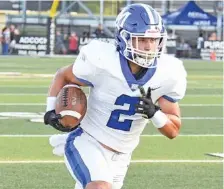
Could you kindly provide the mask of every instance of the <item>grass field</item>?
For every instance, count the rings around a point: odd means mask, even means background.
[[[173,140],[170,140],[160,135],[152,125],[148,125],[145,129],[141,138],[140,144],[133,154],[133,159],[123,189],[219,189],[223,188],[223,159],[219,157],[208,156],[207,153],[223,153],[223,72],[222,63],[218,62],[198,61],[189,61],[185,60],[184,64],[188,72],[188,86],[186,96],[180,103],[182,111],[183,123],[180,136]],[[0,57],[0,158],[0,189],[74,189],[74,182],[68,173],[61,159],[52,155],[52,150],[48,143],[48,136],[58,132],[42,123],[34,123],[29,121],[30,118],[41,118],[42,114],[45,110],[45,102],[47,90],[52,78],[52,74],[59,68],[64,65],[72,63],[74,59],[68,58],[56,58]],[[3,74],[2,72],[18,72],[12,74],[8,73]]]

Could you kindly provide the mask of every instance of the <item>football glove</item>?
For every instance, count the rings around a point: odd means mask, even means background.
[[[65,127],[61,124],[59,120],[63,118],[62,117],[60,114],[56,114],[55,110],[51,110],[51,111],[46,112],[44,116],[44,121],[45,125],[50,125],[56,129],[63,132],[69,132],[75,129],[76,127],[75,128],[71,128]]]
[[[140,97],[140,101],[139,102],[136,106],[136,110],[135,108],[136,113],[144,114],[143,115],[143,117],[147,119],[151,119],[158,110],[160,110],[159,106],[154,105],[151,98],[151,88],[149,87],[146,95],[144,88],[140,86],[139,88],[140,90],[140,94],[141,92],[142,97]]]

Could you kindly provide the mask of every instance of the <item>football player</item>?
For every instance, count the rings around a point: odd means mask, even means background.
[[[45,124],[49,124],[57,129],[64,131],[64,127],[60,125],[58,117],[55,113],[55,98],[64,85],[71,83],[91,87],[88,102],[87,112],[79,127],[75,130],[66,135],[66,142],[64,150],[65,163],[72,176],[76,181],[75,189],[121,189],[131,158],[131,154],[138,144],[140,136],[144,128],[149,121],[164,135],[171,139],[175,138],[178,134],[181,126],[180,109],[177,102],[184,97],[186,86],[186,73],[182,61],[174,57],[163,54],[166,43],[166,31],[161,18],[158,12],[148,5],[144,4],[133,4],[124,8],[117,17],[116,22],[116,44],[102,42],[94,40],[82,48],[80,53],[75,61],[72,65],[62,68],[56,73],[49,90],[49,96],[47,99],[47,112],[44,118]]]

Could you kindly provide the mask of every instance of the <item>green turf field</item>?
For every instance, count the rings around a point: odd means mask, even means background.
[[[145,129],[141,138],[140,144],[133,154],[133,159],[123,189],[219,189],[223,188],[223,171],[222,167],[223,159],[219,157],[208,156],[207,153],[223,153],[223,72],[222,63],[218,62],[200,61],[195,61],[183,61],[188,73],[188,87],[186,96],[180,103],[182,111],[183,123],[180,136],[173,140],[170,140],[160,135],[152,125],[148,125]],[[0,57],[0,150],[0,189],[74,189],[74,182],[68,173],[61,158],[52,155],[52,150],[47,142],[50,134],[59,133],[52,128],[41,123],[37,123],[29,122],[30,118],[41,118],[42,114],[45,110],[45,101],[48,88],[52,78],[52,74],[60,67],[72,63],[74,60],[70,58],[52,58],[18,57]],[[18,72],[14,73],[1,74],[2,72]],[[26,112],[26,114],[18,115],[19,112]]]

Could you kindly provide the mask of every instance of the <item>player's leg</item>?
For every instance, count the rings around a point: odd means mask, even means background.
[[[112,189],[112,185],[110,183],[102,181],[93,181],[89,183],[88,183],[86,187],[84,188],[82,186],[80,183],[76,183],[75,188],[75,189]]]
[[[103,152],[101,146],[97,141],[87,134],[80,128],[78,128],[69,135],[67,141],[65,148],[65,163],[70,173],[77,183],[76,185],[77,189],[111,189],[112,179],[112,175],[110,169]]]
[[[83,187],[82,186],[80,182],[79,184],[76,180],[75,188],[73,189],[83,189]]]
[[[126,175],[128,168],[130,164],[131,158],[131,153],[127,154],[119,153],[115,153],[107,149],[100,145],[99,148],[100,148],[102,153],[103,153],[103,158],[104,156],[109,167],[109,170],[112,175],[112,177],[113,181],[112,186],[107,183],[103,182],[98,182],[90,183],[86,189],[101,189],[113,187],[110,189],[121,189],[123,185],[124,179]]]
[[[114,154],[111,159],[110,166],[111,164],[111,170],[113,173],[113,182],[112,189],[121,189],[123,185],[124,180],[129,166],[131,159],[131,154]]]
[[[112,189],[112,185],[110,183],[103,181],[95,181],[91,182],[87,185],[85,189]]]

